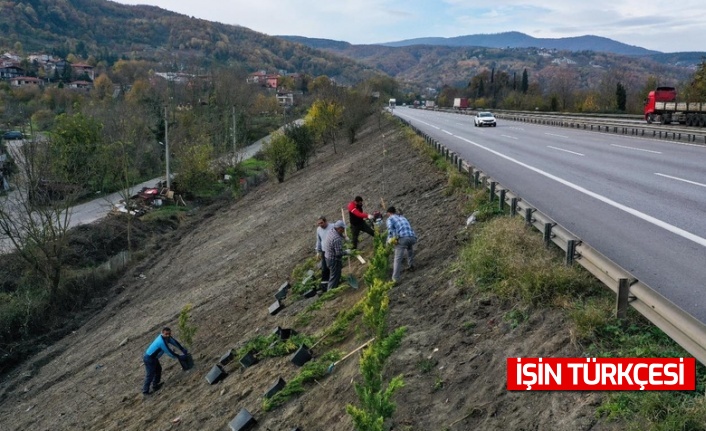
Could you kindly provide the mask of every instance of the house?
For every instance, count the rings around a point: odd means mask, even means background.
[[[0,80],[7,80],[18,77],[24,75],[24,69],[20,67],[16,64],[12,62],[0,62]]]
[[[72,70],[74,76],[80,77],[85,74],[91,81],[95,80],[95,74],[93,66],[83,63],[75,63],[71,64]]]
[[[294,97],[293,93],[277,93],[276,97],[278,102],[281,106],[293,106],[294,104]]]
[[[89,91],[93,86],[93,82],[83,81],[73,81],[68,84],[68,88],[72,89],[85,90]]]
[[[39,86],[43,84],[42,80],[38,78],[32,77],[18,76],[20,77],[14,77],[10,79],[10,85],[16,87],[33,86]]]
[[[252,73],[247,77],[246,82],[250,84],[258,84],[265,87],[270,88],[277,88],[279,81],[281,77],[279,74],[268,74],[266,71],[262,70],[257,72]]]

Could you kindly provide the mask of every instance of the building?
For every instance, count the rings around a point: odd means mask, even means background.
[[[34,86],[40,86],[44,83],[41,79],[32,77],[19,76],[21,77],[14,77],[10,79],[10,85],[15,87]]]

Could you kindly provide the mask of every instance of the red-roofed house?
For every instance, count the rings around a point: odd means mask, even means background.
[[[71,65],[74,76],[80,77],[81,75],[86,74],[91,80],[95,80],[94,70],[93,66],[87,64],[81,63],[76,63]]]
[[[43,81],[41,79],[33,77],[27,77],[21,76],[19,77],[15,77],[10,79],[10,85],[13,86],[18,87],[34,85],[38,86],[43,84]]]

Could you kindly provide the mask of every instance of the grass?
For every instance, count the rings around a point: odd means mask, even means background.
[[[168,220],[173,219],[183,220],[185,217],[188,210],[187,207],[172,205],[164,205],[166,206],[159,207],[148,212],[140,218],[144,222],[159,222]]]
[[[494,295],[515,306],[504,316],[513,328],[528,319],[531,307],[555,307],[565,309],[572,329],[573,341],[582,351],[581,356],[594,357],[690,357],[688,353],[638,313],[631,308],[627,320],[619,321],[614,317],[615,296],[579,265],[568,267],[563,264],[562,254],[555,248],[546,248],[539,233],[525,228],[523,221],[519,218],[497,217],[498,213],[483,194],[474,194],[474,207],[478,212],[477,218],[480,222],[474,229],[473,239],[462,251],[459,261],[464,283],[475,288],[475,295]],[[697,391],[614,392],[607,394],[604,402],[597,408],[596,417],[609,421],[620,421],[621,429],[647,431],[706,430],[706,404],[703,394],[706,389],[706,368],[697,364]]]

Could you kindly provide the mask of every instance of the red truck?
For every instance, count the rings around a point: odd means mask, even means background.
[[[706,125],[706,103],[698,102],[685,102],[677,101],[677,90],[673,87],[659,87],[654,90],[649,92],[644,107],[644,117],[647,123],[658,122],[662,124],[670,124],[673,122],[688,126],[703,127]]]

